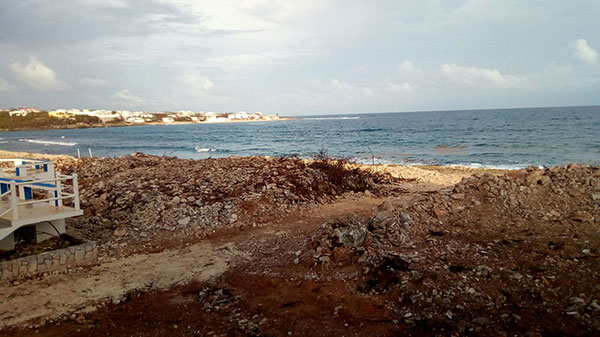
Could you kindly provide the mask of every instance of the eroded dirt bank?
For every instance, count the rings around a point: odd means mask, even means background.
[[[101,172],[82,177],[86,208],[95,210],[99,203],[101,212],[91,213],[98,230],[81,220],[72,225],[79,234],[93,235],[108,248],[99,265],[56,275],[43,276],[1,288],[9,296],[0,303],[0,315],[7,336],[70,336],[105,335],[117,336],[198,335],[229,336],[316,336],[473,335],[572,336],[600,334],[600,325],[600,169],[573,165],[543,170],[535,169],[505,172],[460,171],[434,168],[415,177],[414,168],[389,176],[350,170],[344,173],[328,166],[314,167],[289,159],[234,158],[201,164],[158,157],[132,156],[115,160],[131,170],[120,170],[99,161],[64,164],[66,168]],[[129,212],[112,196],[137,194],[140,190],[148,194],[150,203],[159,199],[168,205],[151,227],[136,224],[144,215],[133,208]],[[28,301],[43,297],[50,303],[59,304],[62,284],[84,284],[89,281],[89,291],[99,296],[68,294],[85,305],[67,305],[54,316],[52,306],[37,314]],[[177,204],[169,191],[180,188],[161,175],[159,168],[174,164],[189,185]],[[129,261],[140,267],[119,279],[108,278],[111,272]],[[119,288],[117,300],[98,290],[113,284],[130,284]],[[219,186],[226,189],[204,196],[193,189],[199,182],[203,189]],[[201,222],[192,210],[210,218],[214,226]],[[142,283],[160,275],[163,286]],[[197,276],[212,267],[215,260],[216,271],[206,277]],[[143,165],[156,169],[141,177]],[[212,185],[209,174],[223,178]],[[226,175],[234,168],[240,168],[237,175]],[[103,202],[92,202],[107,192]],[[202,165],[181,170],[181,165]],[[150,184],[137,190],[139,181]],[[254,178],[246,178],[242,172],[251,172]],[[251,208],[239,201],[253,201]],[[165,267],[180,260],[172,269]],[[160,226],[175,226],[173,231]],[[186,237],[179,232],[194,233]]]

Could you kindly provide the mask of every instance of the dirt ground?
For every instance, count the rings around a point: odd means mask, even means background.
[[[252,296],[247,303],[258,310],[264,305],[275,305],[269,315],[278,316],[280,301],[291,301],[280,305],[294,307],[298,300],[307,301],[306,295],[314,298],[316,307],[303,309],[313,312],[309,318],[314,326],[307,330],[301,328],[295,332],[304,335],[311,331],[317,335],[330,335],[319,328],[322,310],[332,305],[333,298],[319,305],[321,295],[316,293],[322,286],[319,281],[307,280],[305,285],[297,285],[300,280],[291,280],[304,272],[304,265],[292,263],[296,252],[306,247],[308,239],[319,226],[330,219],[345,216],[350,211],[366,217],[383,201],[379,198],[359,198],[352,200],[346,200],[291,215],[281,222],[258,228],[220,230],[209,238],[177,250],[168,250],[160,253],[136,255],[64,274],[52,275],[40,280],[31,280],[19,285],[6,288],[2,308],[11,309],[1,313],[0,321],[4,327],[27,323],[29,329],[6,329],[2,336],[74,336],[97,335],[128,336],[156,336],[168,334],[199,335],[252,335],[251,331],[240,330],[237,325],[229,327],[231,314],[243,321],[239,294],[246,293]],[[223,296],[227,298],[224,310],[219,308],[219,299],[210,299],[217,306],[207,311],[204,307],[192,305],[202,291],[208,296]],[[285,319],[260,315],[262,321],[274,324],[269,335],[279,335],[278,329],[287,327]],[[46,325],[35,327],[41,319],[50,321]],[[299,327],[303,325],[303,314],[299,314]],[[334,292],[336,284],[326,286]],[[39,298],[45,298],[43,305],[39,305]],[[231,293],[232,287],[236,287],[235,293]],[[149,310],[154,318],[147,316]],[[124,315],[126,311],[134,316]],[[179,331],[174,326],[182,327]]]
[[[0,329],[1,336],[403,336],[592,336],[600,334],[600,169],[574,166],[550,170],[484,171],[462,168],[387,168],[403,179],[385,187],[385,193],[348,193],[322,204],[302,207],[261,225],[218,228],[205,238],[164,236],[146,249],[124,257],[105,256],[98,264],[61,273],[24,280],[0,287]]]

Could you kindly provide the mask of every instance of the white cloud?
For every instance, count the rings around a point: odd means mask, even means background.
[[[323,85],[320,79],[318,78],[313,78],[309,80],[310,87],[314,88],[319,89],[323,87]]]
[[[91,87],[105,87],[109,85],[110,84],[107,80],[99,78],[85,77],[87,78],[82,78],[80,81],[81,84]]]
[[[598,61],[598,53],[596,50],[589,46],[588,42],[584,39],[581,38],[573,42],[575,50],[573,56],[588,64],[596,64]]]
[[[354,68],[353,71],[360,73],[368,73],[369,71],[369,67],[362,65]]]
[[[257,54],[247,54],[229,55],[218,57],[211,58],[207,59],[208,65],[215,66],[221,68],[225,70],[234,70],[244,68],[256,67],[258,66],[263,67],[269,63],[285,57],[284,55],[273,53],[259,53]]]
[[[131,106],[141,105],[143,102],[143,100],[126,89],[123,89],[113,95],[113,97],[118,99],[122,101],[124,103]]]
[[[413,86],[409,83],[405,82],[399,84],[390,82],[390,84],[389,82],[386,89],[391,92],[398,93],[412,93],[414,90]]]
[[[355,103],[360,104],[369,101],[375,97],[382,97],[381,92],[383,91],[381,87],[376,85],[372,86],[368,83],[352,84],[342,81],[337,78],[332,79],[329,83],[323,83],[319,78],[313,78],[308,81],[308,87],[300,88],[297,92],[286,96],[295,104],[308,105],[312,105],[316,106],[324,104],[330,105],[337,108],[348,105],[350,106]]]
[[[9,67],[16,79],[38,90],[45,91],[58,91],[67,89],[68,87],[65,83],[58,79],[56,72],[40,61],[35,56],[31,56],[26,64],[19,61],[12,63]]]
[[[8,31],[18,30],[20,34],[7,36],[0,44],[0,67],[21,60],[20,68],[26,68],[29,54],[37,55],[47,69],[46,84],[63,80],[73,87],[69,95],[41,95],[8,71],[0,85],[5,105],[37,104],[46,106],[85,105],[91,100],[85,95],[97,95],[102,105],[120,89],[129,88],[119,96],[143,98],[143,107],[154,109],[170,109],[176,106],[203,109],[252,109],[276,112],[301,109],[306,112],[346,109],[366,111],[418,108],[503,105],[520,104],[532,105],[558,93],[568,93],[569,102],[579,99],[597,104],[600,45],[592,36],[572,35],[573,31],[592,31],[600,6],[580,6],[555,2],[551,7],[539,1],[522,4],[518,1],[466,0],[385,1],[380,3],[366,1],[202,0],[158,0],[148,1],[118,0],[8,1],[0,16],[0,21],[6,21]],[[7,18],[25,18],[46,29],[19,29],[19,20],[1,20]],[[306,96],[315,109],[305,109],[300,94]],[[276,105],[264,101],[267,96],[282,97]],[[545,70],[551,63],[566,68]],[[52,24],[59,15],[65,19],[59,25]],[[76,68],[68,65],[73,58],[79,60]],[[536,89],[521,94],[517,88]],[[36,88],[54,86],[37,83]],[[4,93],[10,85],[14,90],[9,94]],[[284,99],[297,94],[298,100]],[[383,26],[390,34],[380,34]],[[517,101],[518,95],[531,97]],[[85,90],[73,90],[78,84]],[[170,99],[162,104],[161,96]],[[113,104],[122,104],[122,97]]]
[[[214,84],[210,78],[203,76],[186,74],[179,77],[178,80],[184,84],[190,86],[191,88],[204,90],[205,91],[209,91],[214,88]]]
[[[127,2],[126,0],[78,0],[78,4],[81,4],[92,7],[107,8],[128,8],[130,7]]]
[[[414,72],[420,73],[421,71],[421,70],[415,67],[412,62],[408,61],[404,61],[398,68],[401,72],[413,73]]]
[[[348,90],[352,89],[352,87],[349,83],[341,81],[340,80],[336,78],[337,79],[332,79],[330,83],[335,89],[342,90]]]
[[[427,104],[437,104],[438,109],[446,109],[458,107],[460,105],[445,105],[449,102],[467,102],[471,108],[483,103],[472,96],[490,97],[515,94],[505,89],[523,89],[532,90],[538,88],[533,84],[541,82],[519,75],[507,75],[496,69],[460,66],[453,63],[443,64],[427,69],[421,69],[417,67],[410,61],[405,61],[396,68],[400,71],[390,73],[391,78],[368,78],[362,77],[351,82],[346,82],[335,77],[327,83],[315,77],[309,80],[308,85],[288,95],[271,96],[269,103],[305,107],[305,109],[323,109],[322,112],[351,111],[407,111],[413,109],[420,109]]]
[[[219,87],[208,77],[200,75],[192,74],[188,73],[177,77],[177,81],[181,84],[181,90],[192,96],[201,96],[208,97],[221,100],[230,100],[231,98],[225,95]]]
[[[322,6],[321,2],[317,0],[309,0],[293,2],[266,0],[249,0],[243,1],[233,0],[211,1],[185,0],[155,0],[159,3],[170,5],[178,9],[182,12],[191,14],[201,19],[206,26],[211,29],[237,30],[256,29],[268,29],[278,27],[280,22],[293,22]]]
[[[562,63],[551,63],[545,66],[541,72],[530,75],[532,81],[539,84],[538,86],[554,92],[569,91],[577,91],[581,92],[587,90],[594,90],[600,86],[600,67],[586,67],[585,65],[560,62]]]
[[[368,87],[362,87],[361,89],[360,87],[360,91],[363,95],[367,96],[371,96],[372,97],[376,96],[376,94],[374,90]]]
[[[0,78],[0,92],[7,92],[12,90],[13,88],[7,81],[2,78]]]
[[[457,21],[464,22],[482,21],[485,22],[495,22],[508,21],[521,19],[533,16],[546,9],[542,2],[537,3],[533,2],[527,6],[523,6],[521,2],[517,1],[476,0],[465,0],[457,7],[451,13]]]
[[[522,77],[509,75],[503,75],[499,70],[494,69],[471,67],[465,67],[453,63],[449,64],[444,64],[440,66],[440,73],[442,77],[452,82],[474,87],[513,88],[528,88],[531,86],[526,79]]]

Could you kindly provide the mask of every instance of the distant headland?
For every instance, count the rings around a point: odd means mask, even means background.
[[[0,131],[85,128],[142,125],[149,125],[207,123],[251,122],[264,121],[276,121],[293,119],[288,117],[281,117],[277,114],[273,115],[267,115],[260,112],[249,113],[244,111],[234,112],[201,112],[187,111],[165,112],[155,112],[120,110],[88,109],[59,109],[46,111],[34,108],[20,108],[18,109],[0,109]]]

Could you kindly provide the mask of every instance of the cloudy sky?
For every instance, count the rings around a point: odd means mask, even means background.
[[[368,1],[338,0],[225,0],[213,1],[179,0],[1,0],[0,8],[0,107],[79,108],[141,109],[146,110],[261,111],[286,115],[539,106],[600,105],[600,2],[596,0],[413,0]]]

